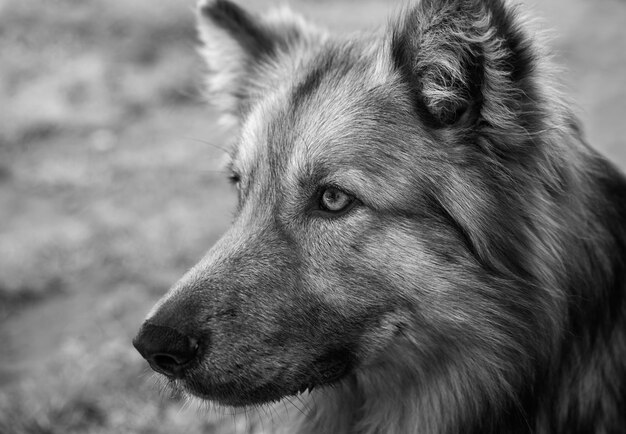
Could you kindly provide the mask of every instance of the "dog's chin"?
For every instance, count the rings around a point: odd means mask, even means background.
[[[247,388],[240,385],[223,384],[207,386],[199,383],[183,381],[181,385],[183,389],[191,395],[202,400],[209,401],[222,406],[235,407],[247,407],[268,404],[282,400],[284,398],[301,394],[322,386],[312,384],[308,385],[304,385],[293,389],[277,383],[270,383],[257,387]]]
[[[305,376],[298,381],[284,382],[277,380],[260,385],[252,385],[243,378],[237,378],[231,382],[215,383],[205,378],[199,378],[193,375],[189,375],[182,379],[176,380],[176,386],[181,388],[192,396],[224,406],[235,407],[241,407],[256,406],[276,402],[288,397],[300,395],[323,387],[335,385],[349,375],[352,369],[348,363],[336,363],[332,366],[328,366],[322,371],[315,370],[315,375]]]

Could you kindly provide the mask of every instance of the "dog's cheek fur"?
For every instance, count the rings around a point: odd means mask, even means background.
[[[333,310],[341,312],[346,321],[363,323],[360,351],[364,363],[405,331],[403,324],[420,324],[415,328],[421,331],[410,339],[423,340],[419,350],[428,353],[430,344],[447,335],[446,341],[453,340],[455,333],[475,328],[476,336],[489,335],[488,340],[498,341],[497,330],[492,331],[494,324],[499,323],[508,328],[520,328],[527,337],[529,332],[524,331],[535,318],[523,309],[524,301],[518,304],[511,302],[510,297],[520,298],[513,286],[506,306],[492,306],[500,297],[495,286],[504,283],[485,279],[480,265],[468,250],[459,248],[461,241],[457,232],[441,219],[425,218],[417,220],[402,216],[378,215],[373,210],[363,209],[339,219],[309,224],[310,236],[298,247],[302,258],[303,285]],[[373,339],[379,329],[386,340]],[[460,345],[468,345],[465,335]],[[364,321],[375,316],[377,321]],[[395,331],[390,334],[390,326]]]
[[[340,221],[323,222],[324,228],[313,228],[307,249],[302,252],[304,286],[321,301],[327,311],[336,313],[339,326],[332,331],[335,336],[342,334],[357,342],[355,372],[365,395],[383,397],[392,390],[403,394],[410,404],[423,409],[422,423],[442,426],[444,422],[435,419],[453,396],[463,396],[480,410],[487,399],[497,403],[501,396],[512,395],[515,387],[523,387],[522,381],[540,355],[535,352],[539,341],[545,339],[536,327],[540,320],[536,315],[549,316],[549,312],[538,313],[530,295],[526,301],[521,289],[515,283],[486,278],[481,266],[469,252],[459,248],[459,235],[442,220],[430,219],[417,220],[395,216],[377,216],[371,211],[363,210]],[[449,414],[445,421],[471,417],[472,410],[466,414]],[[381,406],[370,410],[380,415]],[[450,411],[461,410],[450,406]]]

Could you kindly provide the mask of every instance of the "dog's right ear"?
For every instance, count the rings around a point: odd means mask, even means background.
[[[287,65],[280,65],[280,61],[286,58],[285,54],[301,43],[309,43],[322,33],[285,8],[260,16],[250,13],[229,0],[200,0],[198,4],[198,31],[203,44],[201,52],[208,66],[207,82],[207,94],[209,102],[225,112],[241,117],[256,97],[281,78],[281,66],[288,70]]]

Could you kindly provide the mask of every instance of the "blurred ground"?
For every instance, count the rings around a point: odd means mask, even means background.
[[[218,238],[230,219],[233,200],[219,166],[229,136],[215,126],[215,114],[202,103],[199,93],[202,67],[194,51],[193,0],[106,0],[0,0],[0,273],[0,433],[201,433],[230,432],[235,419],[189,409],[156,387],[148,370],[129,342],[149,306]],[[558,61],[564,66],[563,81],[580,108],[590,142],[626,168],[626,2],[617,0],[528,0],[534,11],[553,32]],[[326,26],[348,30],[382,24],[397,2],[293,0],[293,7]],[[262,11],[270,1],[254,1],[250,7]]]

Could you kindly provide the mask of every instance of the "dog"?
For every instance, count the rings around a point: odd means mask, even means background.
[[[425,0],[408,7],[379,34],[335,37],[284,9],[258,16],[227,0],[202,0],[197,11],[209,100],[238,124],[238,137],[230,154],[229,173],[239,199],[232,227],[150,312],[133,343],[154,370],[188,395],[230,407],[259,408],[299,400],[302,411],[289,412],[268,430],[289,433],[626,433],[626,177],[585,142],[579,122],[555,84],[554,69],[544,44],[531,31],[517,7],[501,0]]]

